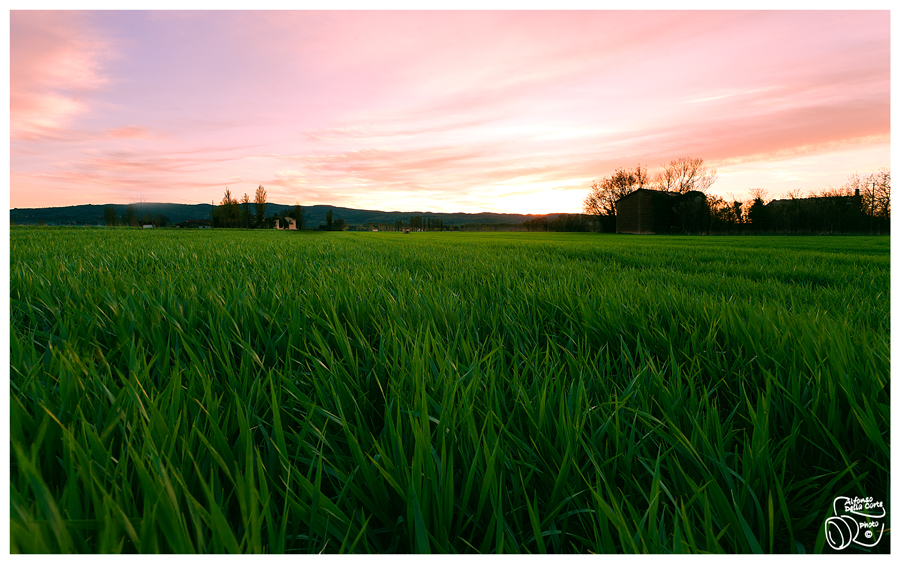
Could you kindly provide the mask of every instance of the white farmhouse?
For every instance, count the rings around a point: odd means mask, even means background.
[[[297,230],[295,218],[286,218],[287,226],[282,228],[280,224],[280,219],[275,219],[275,229],[280,229]]]

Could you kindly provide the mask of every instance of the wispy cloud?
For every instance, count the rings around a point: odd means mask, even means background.
[[[144,139],[150,137],[148,130],[145,128],[137,126],[126,126],[121,128],[109,129],[106,131],[107,135],[113,138],[128,139]]]
[[[102,64],[111,57],[108,43],[102,39],[101,33],[90,25],[85,14],[80,12],[34,11],[11,11],[10,23],[10,132],[13,139],[36,139],[51,137],[71,125],[73,119],[89,110],[88,95],[106,84],[107,80],[102,71]]]

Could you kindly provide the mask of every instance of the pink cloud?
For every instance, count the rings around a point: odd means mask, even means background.
[[[146,128],[135,126],[127,126],[108,130],[107,131],[107,135],[113,138],[132,139],[142,139],[147,138],[149,134]]]
[[[88,111],[87,94],[103,86],[107,82],[101,71],[102,61],[109,57],[107,45],[90,26],[84,13],[55,11],[16,11],[10,13],[10,129],[12,139],[35,139],[53,135],[68,126],[74,118]]]

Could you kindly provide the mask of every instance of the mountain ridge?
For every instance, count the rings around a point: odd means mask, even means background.
[[[129,204],[87,204],[39,208],[10,208],[10,221],[14,224],[36,224],[42,220],[49,225],[104,225],[104,208],[112,206],[120,218],[129,205],[134,206],[141,218],[145,214],[166,216],[171,223],[180,223],[190,219],[210,219],[210,213],[214,206],[210,204],[184,204],[149,202]],[[394,223],[401,219],[408,224],[410,217],[417,216],[443,220],[445,226],[454,226],[472,223],[489,224],[519,224],[525,221],[542,217],[549,218],[565,214],[560,213],[540,214],[518,214],[494,212],[481,212],[475,213],[461,212],[393,211],[371,210],[325,205],[303,206],[306,226],[313,228],[324,222],[328,209],[332,210],[334,220],[341,218],[349,225],[362,225],[366,223]],[[266,217],[294,207],[292,205],[269,202],[266,209]]]

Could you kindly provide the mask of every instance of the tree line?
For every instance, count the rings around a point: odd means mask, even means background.
[[[235,198],[227,186],[221,200],[210,212],[210,227],[218,228],[271,229],[277,225],[286,229],[291,222],[298,231],[309,227],[306,220],[306,210],[298,204],[267,217],[266,213],[268,205],[266,190],[261,184],[256,191],[252,201],[246,192],[241,199]],[[104,211],[106,226],[138,226],[151,224],[155,227],[164,227],[172,224],[167,217],[157,214],[153,217],[146,213],[143,218],[134,205],[129,205],[120,219],[113,206],[107,206]],[[442,219],[425,216],[412,216],[408,222],[401,220],[387,224],[367,224],[367,228],[377,228],[381,230],[408,229],[419,231],[446,230]],[[333,210],[328,210],[324,223],[317,226],[320,231],[342,231],[358,228],[348,225],[343,218],[334,218]]]
[[[104,221],[106,226],[126,226],[139,227],[145,225],[152,225],[155,227],[165,227],[171,224],[170,218],[158,213],[157,214],[143,213],[142,215],[135,205],[129,204],[121,216],[117,215],[115,208],[111,205],[104,207]]]
[[[445,230],[443,219],[426,216],[412,216],[407,224],[402,220],[397,220],[394,224],[394,229],[401,231],[405,229],[408,229],[412,231],[441,231]]]
[[[754,233],[839,233],[843,232],[864,233],[875,235],[890,233],[890,170],[883,169],[866,175],[854,174],[841,187],[824,189],[805,196],[798,190],[786,194],[786,198],[774,200],[767,198],[767,191],[760,189],[751,190],[751,199],[744,215],[733,219],[731,223],[740,222],[744,229]],[[713,221],[727,228],[729,224],[713,213]]]
[[[586,232],[596,230],[591,216],[579,214],[562,214],[551,220],[544,217],[539,217],[532,220],[527,220],[522,223],[522,227],[527,231],[552,231],[575,232]]]
[[[280,216],[277,212],[268,217],[266,216],[267,200],[267,193],[261,184],[257,189],[252,203],[246,192],[240,200],[233,198],[228,187],[219,205],[212,210],[212,228],[244,228],[248,229],[261,228],[270,229],[278,226],[283,229],[288,227],[292,222],[295,230],[302,230],[308,227],[306,219],[306,212],[303,207],[297,204],[290,208],[282,211]],[[333,218],[333,213],[330,209],[326,215],[326,222],[318,226],[319,230],[334,231],[342,231],[349,228],[343,218]]]
[[[803,195],[800,191],[788,192],[786,199],[770,200],[765,190],[758,188],[751,190],[751,198],[746,202],[733,197],[727,199],[707,192],[717,179],[717,170],[708,168],[700,158],[680,158],[663,165],[660,171],[651,177],[645,166],[617,169],[612,175],[593,182],[583,202],[583,215],[564,219],[551,228],[551,222],[536,220],[530,227],[534,229],[569,231],[586,230],[616,232],[617,202],[638,189],[656,190],[678,195],[695,193],[703,197],[675,200],[673,231],[691,233],[811,233],[858,232],[885,233],[889,231],[890,215],[890,172],[887,168],[864,176],[857,174],[852,176],[845,185]]]
[[[655,190],[677,195],[703,195],[680,198],[674,203],[672,232],[697,233],[822,233],[851,232],[888,233],[890,226],[890,170],[885,169],[866,175],[854,174],[842,187],[825,189],[805,196],[799,191],[789,192],[785,199],[769,199],[765,190],[758,188],[751,190],[751,198],[746,201],[709,194],[709,189],[717,179],[716,169],[709,169],[700,158],[678,158],[662,166],[660,171],[650,177],[646,166],[618,169],[611,175],[593,182],[583,204],[583,214],[564,214],[551,219],[540,217],[522,223],[520,228],[529,231],[589,231],[616,232],[618,200],[640,189]],[[276,223],[285,228],[291,219],[298,230],[306,228],[305,210],[299,204],[266,218],[267,196],[265,189],[260,184],[252,201],[246,192],[240,200],[234,198],[227,186],[220,204],[211,210],[211,225],[217,228],[274,228]],[[111,205],[104,209],[105,225],[166,227],[171,224],[170,219],[160,214],[141,213],[135,205],[128,205],[120,217]],[[366,229],[427,231],[462,230],[483,230],[486,226],[477,225],[446,227],[442,219],[425,216],[412,216],[408,222],[401,220],[386,224],[366,224]],[[341,218],[335,219],[330,209],[323,224],[318,226],[319,230],[338,231],[354,229]]]
[[[252,201],[246,192],[240,200],[233,197],[227,186],[223,197],[219,204],[211,210],[212,228],[273,228],[276,216],[266,218],[267,194],[264,188],[260,185],[256,191]],[[297,214],[297,210],[290,210],[290,213]]]

